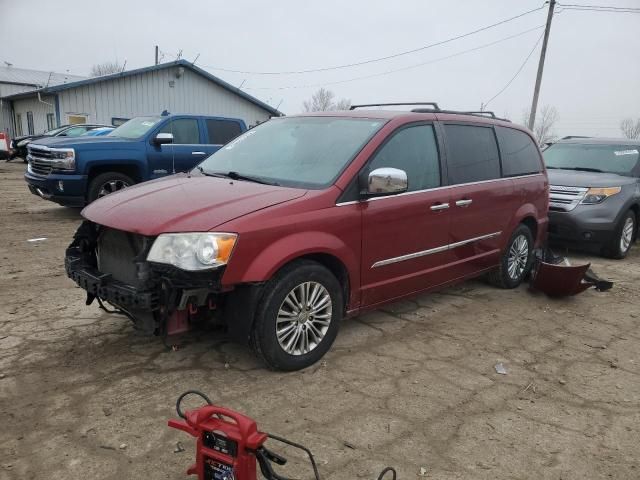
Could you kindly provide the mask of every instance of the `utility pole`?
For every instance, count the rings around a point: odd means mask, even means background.
[[[537,107],[544,65],[548,41],[556,0],[550,0],[548,13],[543,42],[541,51],[533,97],[530,113],[528,128],[533,131],[537,111]]]
[[[155,47],[155,65],[158,65],[159,63],[159,47],[157,44]]]

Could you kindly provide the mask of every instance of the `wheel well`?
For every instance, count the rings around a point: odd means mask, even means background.
[[[525,217],[520,223],[528,227],[532,234],[535,244],[535,242],[537,238],[538,225],[536,220],[532,217]]]
[[[103,173],[112,172],[116,172],[124,174],[132,178],[136,182],[140,182],[141,178],[139,170],[135,165],[98,165],[90,169],[88,181],[91,181],[97,176]]]
[[[293,261],[301,259],[309,259],[321,264],[331,271],[333,275],[337,278],[342,288],[344,310],[346,311],[349,302],[350,292],[350,283],[348,271],[342,262],[336,257],[332,255],[323,253],[316,253],[302,256],[295,259]]]

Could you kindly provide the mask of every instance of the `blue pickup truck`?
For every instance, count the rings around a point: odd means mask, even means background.
[[[29,145],[27,158],[28,166],[24,177],[31,192],[43,198],[65,206],[83,206],[100,197],[134,184],[178,172],[188,171],[223,145],[246,130],[246,126],[243,120],[238,119],[189,115],[164,115],[133,118],[105,136],[64,139],[54,138],[37,140]]]

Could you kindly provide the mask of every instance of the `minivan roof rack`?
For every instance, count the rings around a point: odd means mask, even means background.
[[[374,107],[387,106],[397,106],[420,105],[426,105],[431,106],[434,111],[440,111],[438,104],[434,102],[408,102],[404,103],[387,103],[369,104],[365,104],[351,105],[349,110],[354,110],[358,108]]]
[[[570,139],[581,138],[593,138],[588,136],[572,135],[568,135],[570,136],[565,136],[560,139],[563,140]]]
[[[443,113],[465,115],[488,117],[498,120],[509,122],[511,122],[510,120],[505,118],[497,117],[493,111],[463,111],[449,110],[422,108],[417,108],[412,110],[412,112],[417,113]]]

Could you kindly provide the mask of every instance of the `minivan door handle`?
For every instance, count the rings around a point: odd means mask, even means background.
[[[461,207],[465,207],[471,204],[472,203],[472,199],[463,199],[455,202],[457,207],[458,206]]]
[[[450,207],[449,203],[438,203],[433,205],[429,208],[433,211],[438,211],[447,209]]]
[[[191,151],[192,155],[203,155],[206,153],[203,151]]]

